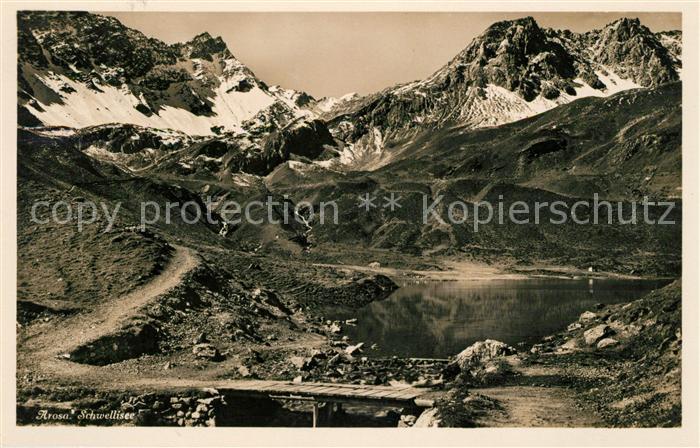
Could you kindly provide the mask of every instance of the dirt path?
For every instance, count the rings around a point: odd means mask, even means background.
[[[135,315],[140,308],[179,284],[187,273],[197,266],[198,262],[196,255],[192,250],[181,246],[175,246],[175,252],[162,273],[144,285],[123,296],[105,302],[86,314],[81,313],[67,318],[58,325],[53,325],[48,332],[44,326],[33,327],[32,334],[28,334],[23,342],[25,346],[21,352],[26,354],[18,365],[32,365],[39,368],[45,374],[58,377],[75,377],[97,372],[95,366],[73,363],[66,359],[60,359],[60,356],[71,351],[77,347],[119,329],[124,322]]]
[[[483,395],[494,399],[498,401],[502,409],[492,411],[479,418],[477,422],[479,426],[488,427],[590,427],[601,426],[602,422],[595,414],[578,406],[576,399],[575,392],[571,389],[557,385],[557,379],[560,373],[556,368],[537,366],[522,366],[519,361],[513,358],[510,363],[514,373],[512,380],[501,386],[469,389],[471,393]]]
[[[509,386],[490,388],[474,389],[470,391],[498,400],[503,409],[489,414],[479,420],[479,426],[492,427],[593,427],[599,425],[600,421],[596,416],[578,409],[572,393],[567,389],[558,387],[519,386],[513,385]]]

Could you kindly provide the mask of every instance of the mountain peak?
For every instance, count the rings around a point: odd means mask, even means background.
[[[539,26],[535,19],[531,16],[526,16],[520,18],[509,20],[505,20],[497,22],[491,25],[488,29],[495,28],[501,28],[515,26],[520,26],[534,28],[539,28]]]
[[[190,58],[197,58],[211,60],[211,55],[219,53],[224,53],[226,57],[230,57],[230,52],[225,42],[220,36],[214,37],[207,32],[203,32],[181,45],[181,48],[185,50],[186,56]]]
[[[354,144],[350,160],[374,160],[372,154],[383,154],[380,148],[388,141],[405,138],[408,131],[454,123],[472,128],[498,125],[534,115],[585,96],[608,96],[624,90],[655,86],[679,80],[681,35],[673,33],[654,34],[636,18],[622,18],[600,29],[582,33],[540,27],[533,17],[527,17],[496,22],[475,38],[447,64],[424,80],[403,84],[331,111],[338,135]]]
[[[509,64],[519,65],[525,62],[528,55],[537,54],[545,50],[547,46],[546,36],[533,17],[528,16],[519,19],[496,22],[477,37],[470,44],[458,57],[463,62],[470,62],[478,60],[480,66],[487,65],[491,59],[497,58],[501,55],[506,55],[505,58],[509,59]]]
[[[205,31],[195,36],[184,44],[189,45],[207,43],[213,43],[220,44],[224,43],[223,39],[219,36],[215,37],[209,33]]]
[[[605,26],[601,31],[603,34],[614,35],[619,40],[629,39],[637,35],[652,35],[653,33],[647,27],[642,24],[638,18],[631,18],[623,17]]]
[[[593,59],[598,63],[615,71],[624,78],[630,78],[642,86],[653,86],[678,80],[677,69],[680,65],[680,61],[671,45],[667,48],[651,30],[642,24],[638,18],[621,18],[611,23],[602,29],[591,33],[596,40],[592,47]]]
[[[641,25],[639,18],[633,18],[623,17],[612,22],[608,26],[620,28],[631,28],[640,27]]]
[[[462,89],[472,86],[483,86],[491,84],[516,92],[527,101],[534,99],[542,90],[542,81],[550,79],[565,79],[572,78],[575,72],[572,58],[559,42],[548,38],[547,34],[539,26],[532,16],[497,22],[491,26],[475,39],[445,67],[438,72],[435,77],[442,87]]]
[[[489,40],[503,38],[511,38],[516,35],[520,35],[541,34],[542,32],[539,26],[533,17],[529,16],[512,20],[507,20],[496,22],[484,31],[476,40]]]

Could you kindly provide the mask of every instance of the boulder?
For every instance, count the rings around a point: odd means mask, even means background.
[[[305,362],[306,362],[304,358],[300,356],[293,356],[289,358],[290,363],[295,367],[298,369],[300,369],[304,366]]]
[[[299,368],[304,371],[310,371],[317,367],[321,365],[321,361],[328,358],[328,354],[324,352],[318,350],[314,350],[311,355],[311,356],[305,359],[303,365]]]
[[[594,313],[590,311],[584,311],[579,317],[579,322],[584,323],[589,322],[596,319],[598,316]]]
[[[619,344],[617,340],[613,338],[603,338],[597,344],[597,349],[601,349],[612,346]]]
[[[568,325],[567,330],[569,332],[577,330],[581,328],[583,328],[582,327],[581,323],[577,322],[575,322]]]
[[[199,334],[198,335],[194,340],[193,343],[196,344],[200,344],[209,342],[207,338],[206,333],[203,332]]]
[[[216,347],[209,343],[202,343],[194,346],[192,351],[194,355],[200,358],[207,359],[215,361],[221,360],[222,356]]]
[[[398,423],[398,427],[413,427],[417,419],[417,417],[413,415],[401,415],[400,419]]]
[[[216,388],[210,387],[205,387],[201,389],[201,393],[207,395],[217,396],[220,394],[218,390]]]
[[[579,349],[579,345],[577,340],[576,338],[572,338],[565,343],[560,346],[558,350],[567,352],[574,351]]]
[[[479,341],[473,344],[461,352],[456,356],[455,361],[463,372],[479,366],[493,359],[498,357],[511,355],[516,353],[516,349],[502,342],[488,339],[484,341]]]
[[[453,360],[445,365],[441,373],[441,377],[446,381],[451,381],[458,377],[461,373],[461,370],[457,362]]]
[[[411,387],[422,388],[428,388],[440,386],[445,383],[442,379],[438,379],[426,378],[421,377],[418,380],[411,383]]]
[[[245,332],[241,329],[235,329],[233,336],[233,339],[236,340],[241,340],[246,338],[247,336]]]
[[[340,352],[337,354],[330,358],[327,364],[330,366],[332,366],[341,362],[342,361]]]
[[[354,355],[360,353],[362,353],[362,348],[364,344],[365,343],[361,342],[355,345],[349,346],[345,348],[345,352],[350,355]]]
[[[135,322],[78,347],[71,352],[66,358],[74,362],[95,365],[105,365],[139,357],[139,355],[158,353],[158,340],[160,336],[158,328],[152,323]]]
[[[601,339],[610,334],[611,330],[609,326],[605,324],[600,324],[584,332],[584,339],[586,344],[590,346],[593,345]]]
[[[439,413],[437,408],[431,408],[424,411],[418,418],[415,422],[412,427],[417,428],[436,428],[441,426],[441,420],[439,417]]]

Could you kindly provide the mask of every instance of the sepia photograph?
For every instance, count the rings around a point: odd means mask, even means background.
[[[697,402],[682,400],[686,386],[697,392],[697,303],[691,315],[694,354],[683,350],[689,252],[683,249],[690,234],[687,171],[684,142],[683,121],[696,139],[697,122],[682,115],[697,107],[697,29],[685,30],[682,9],[606,8],[603,1],[596,11],[527,10],[525,2],[491,10],[239,10],[106,8],[98,3],[3,10],[4,51],[15,66],[3,70],[3,83],[17,102],[3,103],[5,138],[17,146],[4,150],[16,207],[8,244],[16,246],[3,305],[3,323],[16,339],[3,338],[3,351],[12,347],[14,388],[12,425],[23,431],[91,427],[96,432],[134,427],[189,428],[248,428],[387,429],[408,441],[416,428],[466,428],[458,440],[468,444],[474,428],[690,428],[686,406],[697,416]],[[693,357],[691,384],[682,381],[684,356]],[[686,88],[695,89],[692,103],[683,103]],[[688,30],[695,54],[683,44]]]

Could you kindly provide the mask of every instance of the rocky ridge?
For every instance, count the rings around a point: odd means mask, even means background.
[[[252,133],[277,129],[296,119],[312,115],[304,107],[315,101],[308,94],[267,85],[231,53],[222,39],[203,33],[186,42],[170,45],[126,27],[115,18],[82,12],[23,12],[18,15],[19,79],[19,124],[65,126],[77,128],[112,123],[125,123],[162,129],[171,129],[193,135],[216,135],[223,132]]]
[[[168,167],[189,175],[200,172],[222,180],[236,170],[267,175],[275,165],[290,159],[293,152],[274,148],[290,145],[274,141],[302,126],[313,131],[301,155],[326,167],[373,169],[391,162],[423,130],[441,128],[456,124],[468,129],[493,126],[519,120],[586,96],[608,96],[626,89],[656,86],[678,80],[681,69],[681,31],[653,33],[636,19],[620,19],[598,30],[582,33],[542,28],[531,17],[494,23],[440,70],[425,79],[393,87],[362,98],[355,94],[317,100],[305,93],[267,85],[231,53],[222,39],[203,33],[186,42],[169,45],[124,26],[114,18],[81,12],[29,12],[19,14],[19,124],[26,126],[57,126],[80,128],[121,124],[167,132],[185,148],[193,139],[213,141],[219,155],[186,155]],[[106,140],[94,147],[114,154],[124,152]],[[141,169],[146,163],[139,160],[135,165]],[[141,157],[152,161],[151,153]]]
[[[681,66],[680,47],[681,31],[654,34],[637,19],[620,19],[599,30],[582,33],[542,28],[530,16],[517,20],[497,22],[476,38],[451,61],[426,79],[392,87],[381,92],[348,102],[335,109],[330,125],[334,134],[348,144],[342,162],[362,167],[374,167],[387,163],[387,152],[411,140],[417,130],[457,124],[471,128],[494,126],[531,116],[585,96],[607,96],[630,88],[651,87],[678,80]]]

